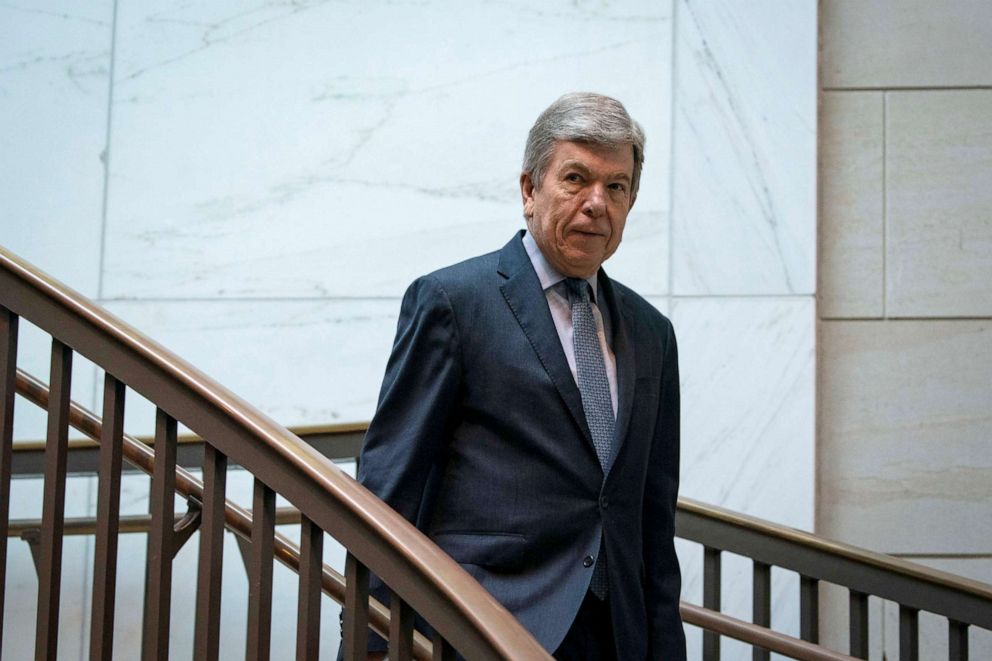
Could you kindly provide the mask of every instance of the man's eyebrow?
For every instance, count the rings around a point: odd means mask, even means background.
[[[586,173],[590,172],[589,168],[581,161],[573,160],[567,160],[562,162],[559,168],[559,172],[571,169],[577,170]],[[631,181],[631,176],[624,171],[619,171],[607,177],[612,180],[620,180]]]
[[[589,168],[585,164],[580,161],[574,160],[566,160],[562,162],[559,171],[563,171],[568,169],[572,169],[579,170],[583,172],[589,172]]]

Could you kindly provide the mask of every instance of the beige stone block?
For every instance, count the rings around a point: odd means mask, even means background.
[[[830,0],[820,3],[822,46],[822,84],[827,87],[965,86],[992,84],[992,4],[984,0],[870,0]]]
[[[825,536],[883,552],[946,553],[989,552],[992,531],[992,321],[826,321],[820,325],[819,372],[817,533]]]
[[[887,309],[889,316],[992,316],[992,136],[992,90],[951,91],[890,93],[887,104],[886,150],[887,214],[887,252],[886,261]]]
[[[819,283],[818,290],[820,317],[881,317],[883,313],[884,230],[883,205],[883,94],[876,92],[828,92],[823,94],[820,114],[821,140],[820,164],[821,192]]]

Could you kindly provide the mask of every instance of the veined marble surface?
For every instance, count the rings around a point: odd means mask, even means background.
[[[500,247],[523,222],[517,181],[526,131],[542,108],[567,90],[590,89],[618,96],[644,125],[649,139],[643,192],[632,216],[627,254],[616,259],[616,268],[631,285],[649,293],[667,293],[668,151],[671,23],[668,3],[643,2],[625,6],[505,3],[260,3],[247,11],[242,3],[195,5],[173,2],[121,7],[117,40],[105,297],[155,298],[398,296],[419,273]]]
[[[107,136],[107,110],[112,31],[113,2],[109,0],[81,3],[64,0],[0,5],[0,212],[0,244],[61,279],[88,296],[97,296],[99,290],[104,168],[103,159]]]
[[[109,304],[110,310],[137,328],[148,328],[152,337],[279,422],[287,426],[369,420],[374,411],[399,312],[399,299],[363,301],[257,301],[118,302]],[[127,430],[132,434],[148,434],[154,427],[154,409],[149,405],[136,412],[134,407],[128,407]]]
[[[812,486],[814,478],[814,303],[812,297],[786,297],[778,298],[675,299],[671,315],[678,337],[682,386],[682,495],[802,529],[813,528]]]
[[[89,295],[284,424],[368,420],[374,409],[403,289],[419,273],[500,247],[523,224],[517,180],[526,132],[541,109],[566,90],[588,89],[616,95],[645,127],[648,139],[642,188],[618,254],[605,265],[610,275],[644,295],[675,322],[681,350],[683,431],[683,494],[809,530],[813,522],[813,303],[815,235],[815,2],[739,6],[726,1],[550,2],[240,2],[190,3],[166,1],[119,4],[113,33],[114,3],[104,2],[78,22],[74,5],[35,12],[0,7],[0,27],[18,38],[0,40],[0,113],[15,112],[0,125],[0,145],[16,172],[0,181],[0,197],[14,203],[0,210],[0,240]],[[724,591],[727,611],[744,617],[749,600],[746,562],[727,560]],[[229,538],[223,626],[241,631],[240,567]],[[775,626],[794,633],[797,594],[788,576],[775,576]],[[140,640],[140,609],[120,601],[118,649],[126,656]],[[122,591],[140,590],[143,542],[126,536],[121,552],[136,561],[121,569]],[[152,430],[154,407],[133,394],[128,398],[127,431],[144,435]],[[86,622],[68,617],[64,658],[82,657]],[[90,366],[73,395],[97,409],[101,372]],[[25,340],[23,358],[45,377],[48,353],[43,338]],[[688,596],[700,586],[699,554],[687,548],[682,557]],[[187,656],[193,627],[177,613],[173,654]],[[124,486],[125,506],[143,512],[147,487],[139,481]],[[104,224],[102,152],[110,122],[108,200]],[[65,71],[74,57],[95,64],[77,81]],[[12,224],[8,208],[34,220],[30,227]],[[276,618],[293,619],[291,598],[277,607]],[[83,567],[91,552],[86,545],[74,552]],[[750,655],[730,644],[724,658]],[[177,562],[184,571],[196,558],[181,554]],[[81,584],[76,598],[86,604],[89,589]],[[180,585],[175,604],[191,599]],[[113,89],[107,86],[113,52]]]
[[[673,175],[673,293],[678,294],[812,294],[815,288],[816,65],[817,39],[815,2],[748,2],[680,0],[675,5],[675,57]]]

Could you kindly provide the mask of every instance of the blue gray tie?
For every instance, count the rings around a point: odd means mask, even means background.
[[[577,381],[586,418],[592,437],[594,447],[604,474],[608,472],[615,424],[615,420],[605,362],[599,341],[590,298],[590,285],[586,280],[578,278],[566,278],[571,308]],[[606,566],[605,547],[601,544],[599,558],[596,563],[590,585],[590,590],[601,599],[606,596],[608,585]]]

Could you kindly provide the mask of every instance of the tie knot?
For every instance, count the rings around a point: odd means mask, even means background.
[[[590,287],[587,280],[581,278],[569,277],[565,281],[569,294],[570,302],[579,301],[590,302]]]

